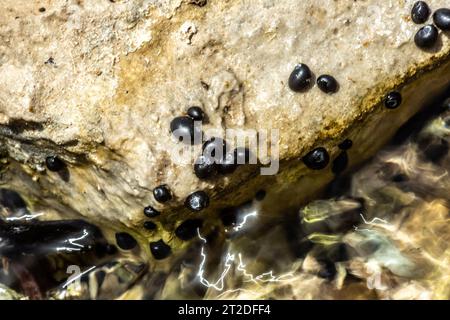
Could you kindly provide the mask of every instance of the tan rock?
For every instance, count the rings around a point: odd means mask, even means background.
[[[437,46],[429,51],[419,50],[412,41],[418,27],[410,19],[410,9],[414,1],[383,2],[266,0],[248,2],[210,0],[204,7],[180,0],[151,1],[59,0],[50,1],[0,0],[0,119],[1,148],[12,160],[1,180],[6,186],[22,191],[34,208],[51,207],[67,216],[81,215],[112,230],[128,230],[143,244],[162,238],[174,247],[182,245],[173,235],[174,228],[189,215],[182,206],[187,195],[196,190],[205,190],[211,195],[211,207],[205,214],[214,225],[218,208],[250,199],[256,190],[263,188],[269,190],[265,206],[276,214],[305,200],[332,179],[331,169],[311,173],[298,158],[316,146],[325,146],[333,159],[338,154],[337,143],[349,136],[355,143],[349,154],[352,165],[368,158],[388,140],[402,124],[450,82],[450,42],[447,34],[441,34]],[[258,167],[240,168],[230,176],[202,182],[193,174],[192,164],[178,165],[170,156],[170,151],[177,145],[169,131],[170,120],[184,113],[190,105],[201,105],[210,120],[204,129],[216,128],[221,132],[228,127],[259,130],[280,129],[279,147],[280,173],[274,176],[260,176]],[[287,79],[294,66],[300,62],[308,64],[316,75],[325,73],[335,75],[341,89],[334,95],[325,95],[316,86],[305,93],[294,93],[287,87]],[[70,178],[65,181],[57,174],[45,171],[44,160],[49,154],[56,154],[68,163]],[[160,231],[150,234],[143,229],[143,208],[150,204],[161,210],[163,215],[157,219]],[[159,184],[168,184],[175,198],[167,206],[154,202],[151,190]],[[391,90],[399,90],[403,96],[402,106],[395,111],[382,107],[383,97]],[[429,0],[433,10],[448,4],[446,0]],[[198,155],[201,146],[191,149]],[[150,254],[146,244],[142,253]]]

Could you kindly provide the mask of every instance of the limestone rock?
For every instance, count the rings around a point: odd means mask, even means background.
[[[314,147],[326,147],[333,160],[338,153],[337,145],[343,138],[351,138],[355,145],[349,153],[351,165],[368,158],[391,137],[401,125],[450,82],[450,43],[448,34],[441,33],[437,45],[426,52],[416,47],[412,39],[419,27],[409,19],[413,0],[377,1],[286,0],[232,1],[134,0],[58,0],[52,1],[0,0],[0,113],[0,138],[2,152],[9,160],[2,177],[2,184],[23,192],[34,211],[44,207],[56,209],[43,219],[61,215],[65,218],[80,215],[112,231],[127,230],[140,241],[143,254],[150,254],[147,243],[162,238],[174,247],[180,247],[183,243],[172,235],[174,228],[189,216],[202,216],[183,210],[184,199],[193,191],[204,190],[211,196],[211,207],[202,214],[214,225],[219,207],[249,200],[258,189],[266,189],[268,194],[263,205],[273,209],[274,214],[304,201],[333,178],[330,168],[317,172],[307,169],[299,159]],[[194,174],[191,164],[179,165],[170,156],[170,151],[177,145],[170,133],[169,124],[174,117],[185,114],[187,107],[199,104],[210,118],[204,129],[218,128],[220,134],[229,128],[262,130],[280,129],[279,148],[280,170],[277,175],[261,176],[257,166],[242,167],[231,175],[201,182]],[[295,93],[288,88],[287,80],[294,66],[301,62],[309,65],[315,75],[332,74],[339,83],[339,91],[332,95],[323,94],[316,86],[303,93]],[[142,209],[151,204],[163,213],[156,220],[159,231],[151,233],[143,229],[144,216]],[[45,157],[56,154],[68,164],[68,173],[63,176],[45,170]],[[173,192],[174,199],[163,206],[154,201],[151,190],[161,184],[167,184]],[[402,106],[394,111],[383,107],[383,97],[393,89],[403,94]],[[434,9],[448,5],[447,0],[429,0],[429,6]],[[194,154],[201,153],[198,145],[191,148]]]

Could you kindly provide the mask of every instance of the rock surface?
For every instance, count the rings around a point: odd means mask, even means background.
[[[325,146],[333,159],[338,153],[337,144],[349,136],[355,144],[349,153],[351,165],[369,157],[390,138],[401,125],[450,82],[450,43],[448,34],[441,33],[437,45],[428,51],[419,50],[412,40],[419,27],[411,21],[410,10],[414,1],[404,0],[385,2],[266,0],[248,2],[211,0],[201,7],[193,1],[171,0],[90,0],[54,1],[0,0],[0,123],[1,150],[9,160],[2,176],[2,184],[23,192],[35,212],[41,207],[51,207],[69,217],[81,215],[114,231],[126,229],[140,241],[143,253],[150,255],[147,243],[162,238],[174,248],[183,244],[173,236],[173,229],[190,215],[183,207],[184,199],[193,191],[204,190],[211,196],[211,207],[203,214],[216,220],[217,209],[226,204],[236,204],[250,199],[259,188],[268,189],[265,206],[272,206],[277,198],[274,214],[303,201],[333,178],[330,167],[317,173],[307,169],[299,159],[314,147]],[[221,135],[228,128],[253,129],[257,131],[279,129],[280,173],[274,176],[260,176],[257,166],[239,168],[233,175],[202,182],[194,174],[191,163],[183,165],[174,162],[169,153],[177,145],[170,133],[169,124],[174,117],[183,115],[191,105],[201,105],[210,120],[203,129],[217,128]],[[288,87],[287,80],[294,66],[301,62],[309,65],[315,75],[332,74],[339,83],[339,91],[332,95],[323,94],[316,86],[303,93],[294,93]],[[148,232],[142,226],[145,219],[143,208],[150,204],[163,213],[156,219],[158,232]],[[56,154],[68,164],[66,175],[60,175],[45,170],[45,157]],[[154,200],[151,190],[161,184],[167,184],[173,192],[174,199],[163,206]],[[403,96],[402,106],[394,111],[382,107],[383,97],[391,90],[399,90]],[[447,0],[429,0],[432,10],[448,5]],[[191,147],[195,155],[200,153],[199,145]]]

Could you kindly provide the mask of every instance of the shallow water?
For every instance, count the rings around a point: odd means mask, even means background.
[[[60,238],[61,233],[48,232],[45,239],[35,236],[21,237],[22,220],[32,220],[38,218],[29,212],[18,194],[3,188],[0,193],[1,213],[6,219],[0,221],[1,237],[0,298],[109,299],[179,299],[183,298],[206,299],[450,299],[450,255],[449,186],[450,97],[444,101],[434,104],[409,122],[388,145],[367,163],[350,173],[339,175],[318,199],[275,220],[260,219],[267,214],[260,210],[257,198],[233,213],[232,219],[223,221],[227,224],[226,234],[213,237],[202,234],[200,230],[189,249],[173,265],[170,272],[153,272],[145,262],[119,255],[112,247],[97,239],[97,229],[80,221],[64,224],[50,225],[33,223],[42,228],[63,230],[66,237]]]

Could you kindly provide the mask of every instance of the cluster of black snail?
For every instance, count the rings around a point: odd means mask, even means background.
[[[295,92],[304,92],[310,89],[313,85],[313,75],[310,68],[305,63],[299,63],[294,68],[288,79],[288,84],[290,89]],[[307,167],[313,170],[321,170],[328,166],[330,158],[326,149],[322,147],[318,147],[307,154],[301,159]],[[328,94],[336,93],[338,89],[338,83],[333,76],[325,74],[318,77],[316,82],[320,90]]]
[[[190,137],[189,143],[193,145],[196,127],[194,121],[203,121],[205,117],[203,110],[199,107],[196,106],[188,108],[186,116],[182,116],[174,118],[170,125],[171,131],[179,130],[179,133],[184,136]],[[202,226],[203,221],[200,219],[188,219],[179,225],[175,231],[175,235],[182,240],[188,240],[192,238],[196,235],[196,230]],[[198,212],[209,206],[209,196],[203,191],[196,191],[188,196],[185,201],[185,206],[193,212]],[[161,239],[150,243],[150,250],[155,259],[159,260],[164,259],[171,254],[171,247]],[[163,184],[153,189],[153,196],[156,201],[160,203],[165,203],[172,200],[172,194],[168,186]],[[145,216],[150,219],[158,217],[161,213],[152,206],[146,206],[143,211]],[[146,230],[151,231],[156,231],[157,227],[156,223],[149,221],[145,221],[143,225]],[[131,250],[130,246],[121,246],[119,243],[120,238],[116,236],[120,248],[127,250]]]
[[[202,180],[212,179],[216,174],[225,175],[230,174],[234,172],[239,164],[248,163],[251,157],[249,149],[243,147],[239,147],[227,153],[228,147],[227,143],[224,139],[217,137],[213,137],[202,144],[202,152],[196,160],[194,166],[194,172],[197,177]],[[175,117],[170,124],[170,131],[184,143],[196,144],[195,135],[201,135],[201,130],[195,125],[195,121],[203,122],[205,118],[205,114],[200,107],[195,106],[188,108],[186,116]],[[188,208],[192,209],[188,201],[185,203]],[[218,155],[215,151],[221,151]]]
[[[313,84],[313,75],[310,69],[306,64],[301,63],[296,65],[289,78],[288,82],[289,88],[295,92],[303,92],[311,88]],[[337,92],[338,88],[338,83],[334,77],[328,74],[324,74],[319,76],[316,81],[319,89],[328,94],[332,94]]]
[[[197,228],[202,227],[202,220],[198,219],[188,219],[178,226],[175,231],[175,235],[182,240],[188,240],[195,236]],[[185,204],[191,211],[198,212],[209,206],[209,197],[204,191],[196,191],[188,196],[186,199]],[[167,257],[171,254],[171,248],[161,239],[150,243],[150,250],[155,259],[163,259]],[[170,191],[166,185],[160,185],[153,190],[153,195],[156,201],[163,203],[171,200],[172,196]],[[152,218],[157,217],[161,213],[149,205],[148,207],[144,208],[144,213],[147,217]],[[154,224],[150,221],[147,221],[143,224],[146,229],[150,229],[145,225]],[[152,226],[151,231],[156,230],[156,224],[154,228]]]
[[[439,33],[438,28],[445,32],[450,30],[450,8],[440,8],[433,13],[433,24],[428,24],[420,28],[417,32],[414,38],[415,44],[419,47],[424,49],[428,49],[433,47],[436,43],[438,39]],[[431,14],[430,8],[426,2],[422,1],[417,1],[413,6],[411,12],[411,18],[414,23],[419,24],[425,24]]]
[[[252,153],[246,148],[236,148],[231,153],[227,153],[227,142],[223,139],[214,137],[202,144],[202,153],[196,160],[193,169],[196,176],[200,179],[204,180],[209,179],[218,174],[225,175],[233,173],[239,164],[248,163]],[[195,138],[196,134],[201,133],[195,124],[195,121],[203,122],[206,116],[202,108],[194,106],[187,110],[186,115],[175,117],[170,124],[170,131],[182,142],[192,145],[196,143]],[[185,220],[175,230],[175,235],[180,239],[186,241],[191,239],[197,235],[197,230],[203,226],[203,219],[194,218]],[[209,206],[209,195],[204,191],[200,190],[192,193],[185,199],[184,206],[193,212],[199,212]],[[161,239],[150,243],[150,251],[156,259],[163,259],[167,257],[171,254],[171,248]],[[160,185],[153,190],[153,195],[155,200],[160,203],[166,203],[172,199],[171,191],[167,185]],[[133,249],[136,244],[132,236],[120,233],[115,236],[119,247],[125,250]],[[161,213],[151,205],[144,208],[144,215],[150,219],[158,217]],[[156,231],[157,225],[151,221],[145,221],[144,228],[150,231]]]
[[[301,63],[296,65],[289,78],[288,84],[291,90],[295,92],[304,92],[313,86],[313,78],[311,70],[306,64]],[[317,147],[301,158],[303,162],[309,169],[316,170],[321,170],[326,168],[331,160],[328,151],[323,147]],[[346,151],[351,148],[353,142],[349,139],[347,139],[338,145],[342,151],[333,161],[332,170],[336,175],[345,170],[348,164],[348,156]],[[330,75],[322,75],[317,78],[317,84],[320,90],[328,94],[332,94],[338,91],[338,83],[334,77]],[[395,95],[398,93],[389,93]]]
[[[159,260],[167,257],[171,254],[171,250],[170,246],[165,243],[162,239],[149,243],[150,250],[155,259]],[[125,232],[120,232],[115,234],[117,246],[123,250],[132,250],[137,246],[137,242],[134,237],[129,234]],[[172,195],[169,189],[166,185],[160,185],[153,190],[153,195],[156,201],[163,203],[170,201],[172,199]],[[146,206],[143,211],[145,216],[149,218],[154,218],[159,216],[160,212],[151,206]],[[151,231],[156,231],[158,226],[154,222],[149,220],[144,222],[143,226],[146,230]]]
[[[194,121],[203,121],[205,117],[203,110],[199,107],[195,106],[189,108],[186,113],[188,115],[177,117],[171,121],[170,127],[172,132],[179,130],[178,133],[183,136],[191,138],[187,143],[194,144],[195,129],[196,130]],[[201,228],[203,221],[200,219],[188,219],[179,225],[175,231],[175,235],[182,240],[189,240],[195,236],[198,228]],[[196,191],[189,195],[185,201],[185,206],[193,212],[199,212],[209,206],[209,197],[205,191]],[[154,258],[158,260],[167,258],[171,253],[171,247],[161,239],[149,243],[150,250]],[[153,188],[153,198],[159,203],[166,203],[172,200],[172,193],[167,185],[163,184]],[[136,240],[127,233],[116,233],[116,241],[119,247],[124,250],[132,250],[137,244]],[[148,219],[153,219],[161,215],[160,211],[149,205],[143,209],[143,213]],[[144,222],[143,227],[147,230],[152,232],[157,230],[157,224],[149,220]]]
[[[201,228],[202,224],[202,219],[188,219],[178,226],[175,231],[175,235],[182,240],[189,240],[195,236],[198,228]],[[196,191],[188,196],[186,199],[185,204],[191,211],[198,212],[209,206],[209,196],[203,191]],[[155,259],[159,260],[168,257],[171,253],[171,247],[161,239],[154,242],[150,242],[150,250]],[[155,200],[160,203],[166,203],[172,199],[172,193],[166,185],[160,185],[153,190],[153,195]],[[154,218],[159,216],[160,212],[151,206],[144,207],[144,215],[149,218]],[[144,221],[144,227],[146,230],[153,231],[157,230],[157,225],[151,221]]]
[[[305,63],[301,63],[296,65],[289,78],[288,82],[290,89],[296,92],[303,92],[312,87],[312,73],[309,67]],[[323,147],[317,147],[305,155],[302,159],[303,163],[310,169],[315,170],[320,170],[324,169],[328,166],[330,159],[328,151]],[[338,145],[342,152],[333,160],[332,171],[337,175],[344,171],[348,164],[348,159],[347,150],[351,148],[353,142],[348,138]],[[329,75],[323,75],[318,77],[317,82],[319,88],[324,92],[330,94],[337,92],[338,84],[335,78]],[[392,91],[387,94],[384,100],[385,107],[389,109],[395,109],[401,105],[402,97],[400,93],[396,91]]]
[[[214,137],[202,144],[202,153],[197,159],[194,165],[193,171],[198,178],[203,180],[211,178],[218,174],[225,175],[233,173],[239,164],[248,163],[252,155],[248,149],[239,147],[228,153],[227,142],[220,138]],[[415,43],[418,47],[426,49],[435,46],[439,33],[437,27],[443,31],[450,31],[450,9],[442,8],[435,11],[433,15],[433,24],[426,25],[419,29],[414,38]],[[178,132],[180,141],[193,145],[195,141],[194,137],[200,133],[194,121],[204,122],[205,114],[201,107],[193,106],[188,109],[185,115],[174,118],[170,124],[171,133]],[[296,65],[289,78],[288,84],[290,89],[295,92],[304,92],[310,89],[314,84],[312,72],[306,64],[301,63]],[[326,168],[331,160],[328,151],[322,147],[317,147],[302,157],[303,163],[312,170],[321,170]],[[200,219],[187,219],[176,228],[175,234],[179,239],[187,241],[195,237],[198,229],[204,222]],[[346,139],[338,145],[340,152],[332,163],[332,172],[337,175],[344,171],[348,164],[348,158],[347,151],[351,148],[353,143],[350,139]],[[209,206],[209,197],[205,191],[196,191],[188,196],[185,201],[185,207],[194,212],[201,211]],[[418,1],[413,6],[411,13],[412,21],[417,24],[422,24],[427,21],[431,13],[429,6],[423,1]],[[333,94],[338,91],[339,85],[336,79],[331,75],[325,74],[319,76],[316,81],[318,88],[326,94]],[[159,260],[168,257],[171,253],[171,247],[161,239],[150,243],[150,250],[155,259]],[[117,246],[123,250],[133,250],[137,245],[137,240],[127,232],[119,232],[115,234]],[[159,185],[153,191],[154,199],[160,203],[166,203],[172,199],[172,193],[167,185]],[[44,159],[48,170],[54,172],[60,172],[66,168],[65,162],[56,156],[52,155]],[[395,90],[387,94],[384,100],[384,106],[388,109],[396,109],[402,102],[402,95]],[[145,216],[150,219],[158,217],[161,213],[152,206],[146,206],[143,211]],[[150,220],[144,222],[143,227],[149,231],[157,231],[157,224]],[[222,154],[216,155],[215,150],[223,150]],[[185,141],[181,137],[190,137]]]
[[[430,48],[435,45],[439,35],[437,27],[444,31],[450,31],[450,9],[446,8],[442,8],[435,11],[433,15],[433,19],[434,25],[430,24],[423,27],[416,33],[414,40],[417,46],[421,48]],[[313,86],[313,75],[310,69],[306,64],[301,63],[296,65],[289,78],[288,84],[291,90],[295,92],[305,92]],[[327,167],[330,161],[330,157],[327,150],[322,147],[318,147],[306,154],[302,160],[307,167],[313,170],[321,170]],[[342,150],[333,162],[332,169],[332,173],[339,174],[345,170],[348,164],[348,159],[347,150],[351,148],[352,144],[351,140],[347,139],[337,146]],[[418,1],[413,6],[411,13],[412,20],[417,24],[425,23],[428,19],[431,13],[429,6],[423,1]],[[328,94],[334,94],[338,89],[338,83],[334,77],[329,75],[322,75],[317,78],[317,84],[320,90]],[[397,109],[401,104],[403,99],[399,91],[393,91],[388,93],[384,99],[384,106],[388,109]]]
[[[305,63],[300,63],[294,67],[294,69],[290,75],[288,83],[291,90],[295,92],[304,92],[312,87],[313,81],[313,76],[309,67]],[[328,151],[323,147],[317,147],[302,157],[302,161],[309,169],[316,170],[321,170],[326,168],[331,160]],[[337,146],[343,151],[333,160],[332,173],[339,174],[345,170],[348,164],[348,159],[347,150],[351,148],[353,142],[349,139],[347,139]],[[322,75],[318,77],[317,82],[318,87],[324,92],[330,94],[337,92],[338,84],[335,78],[329,75]],[[402,97],[400,93],[396,91],[392,91],[387,94],[384,100],[385,107],[389,109],[395,109],[401,105]]]

